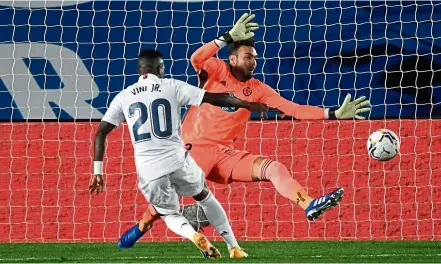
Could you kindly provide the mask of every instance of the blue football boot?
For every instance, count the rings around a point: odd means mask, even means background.
[[[313,221],[317,219],[319,217],[326,211],[338,205],[344,194],[344,192],[343,188],[339,188],[334,191],[324,196],[318,198],[311,201],[310,205],[305,209],[306,217],[307,215],[308,220]]]

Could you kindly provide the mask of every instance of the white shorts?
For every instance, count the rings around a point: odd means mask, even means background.
[[[180,205],[179,196],[194,196],[200,194],[204,188],[205,182],[204,172],[202,170],[196,163],[190,155],[188,155],[182,168],[163,176],[147,182],[139,181],[138,186],[148,202],[154,206],[158,213],[163,215],[167,215],[179,213]]]

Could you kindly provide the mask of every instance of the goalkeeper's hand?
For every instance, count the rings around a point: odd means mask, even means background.
[[[96,191],[96,194],[99,194],[100,192],[104,192],[104,181],[102,175],[96,174],[94,175],[93,176],[92,181],[89,187],[89,191],[91,195],[94,191]]]
[[[233,41],[239,41],[248,39],[253,37],[254,35],[255,34],[251,31],[254,31],[258,29],[258,24],[251,21],[256,16],[253,14],[244,13],[238,20],[232,29],[228,32],[231,37]]]
[[[370,103],[366,98],[365,96],[360,97],[351,102],[351,96],[349,93],[345,98],[343,104],[339,109],[335,110],[335,118],[338,119],[350,119],[354,118],[359,119],[364,119],[366,118],[358,114],[368,112],[370,111]]]

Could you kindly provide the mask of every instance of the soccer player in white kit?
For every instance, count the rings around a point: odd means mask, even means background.
[[[138,71],[140,76],[138,82],[121,91],[112,101],[102,120],[95,137],[94,172],[89,191],[99,193],[104,191],[104,181],[102,175],[102,164],[104,153],[106,135],[123,122],[127,122],[135,152],[135,162],[138,174],[138,186],[148,202],[153,205],[164,220],[168,228],[177,234],[191,240],[201,251],[206,258],[220,258],[220,253],[202,234],[195,231],[186,218],[179,213],[180,205],[178,196],[192,196],[203,209],[210,223],[224,239],[229,249],[231,258],[242,258],[248,256],[238,245],[224,210],[218,201],[205,185],[205,178],[203,172],[184,148],[179,132],[181,124],[180,107],[187,105],[199,105],[203,103],[209,103],[217,106],[246,108],[251,111],[264,113],[268,110],[264,104],[245,102],[226,93],[210,93],[181,81],[173,79],[164,78],[164,66],[161,52],[154,50],[143,50],[138,57]],[[126,236],[142,237],[143,233],[137,224]],[[133,241],[133,237],[128,237],[127,242]],[[125,244],[124,237],[119,243]]]

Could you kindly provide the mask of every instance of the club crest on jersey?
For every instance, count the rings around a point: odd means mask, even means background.
[[[245,87],[243,90],[243,94],[246,96],[250,96],[252,93],[252,89],[248,87]]]
[[[223,110],[229,112],[234,112],[238,110],[238,108],[234,107],[222,107]],[[234,93],[232,92],[228,92],[229,95],[233,97],[234,97]]]

